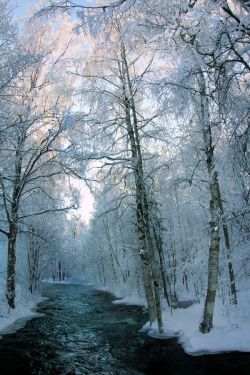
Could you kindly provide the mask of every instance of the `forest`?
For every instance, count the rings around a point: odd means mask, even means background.
[[[183,332],[184,349],[191,351],[201,347],[224,349],[250,351],[250,250],[250,95],[250,2],[246,0],[115,0],[81,1],[56,0],[26,3],[25,14],[19,15],[12,1],[0,0],[0,327],[6,327],[20,317],[28,315],[39,300],[44,282],[92,283],[96,288],[113,292],[124,303],[140,304],[144,307],[148,322],[142,329],[157,337]]]

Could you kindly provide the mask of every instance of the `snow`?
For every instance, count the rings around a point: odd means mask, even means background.
[[[67,279],[63,280],[57,280],[49,279],[45,279],[44,278],[43,283],[50,284],[67,284],[72,285],[70,284],[80,285],[81,283],[82,282]]]
[[[144,301],[146,300],[135,295],[133,297],[133,295],[131,296],[127,296],[120,299],[115,300],[111,303],[116,304],[134,305],[141,306],[145,306],[146,302]]]
[[[93,285],[95,289],[103,291],[108,292],[114,295],[116,299],[115,299],[111,302],[114,304],[119,304],[141,306],[146,307],[146,299],[141,297],[136,293],[129,293],[131,294],[124,293],[120,290],[121,289],[104,286]]]
[[[42,314],[36,312],[35,309],[38,303],[41,302],[42,298],[40,295],[32,295],[28,292],[23,289],[20,285],[16,285],[16,309],[9,309],[5,296],[5,288],[1,288],[0,295],[0,335],[3,334],[12,333],[23,327],[25,325],[26,321],[36,316],[41,316]],[[0,286],[4,285],[4,281],[0,279]]]
[[[171,312],[168,309],[163,312],[164,330],[164,334],[159,334],[156,321],[152,326],[148,323],[141,329],[150,336],[159,339],[163,339],[177,337],[183,349],[187,354],[195,356],[201,355],[235,351],[250,352],[250,323],[249,318],[242,316],[238,308],[234,308],[234,313],[227,315],[225,308],[221,305],[218,299],[214,319],[213,329],[208,334],[202,334],[199,330],[199,325],[203,311],[203,304],[196,303],[189,307],[184,309],[176,309]]]

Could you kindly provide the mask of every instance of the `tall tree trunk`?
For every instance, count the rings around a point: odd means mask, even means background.
[[[145,293],[147,301],[150,323],[152,324],[155,320],[157,316],[156,309],[156,304],[154,292],[153,288],[152,271],[152,267],[146,232],[149,229],[145,227],[145,222],[143,206],[143,189],[142,182],[138,168],[139,167],[133,130],[129,120],[129,134],[130,140],[132,147],[132,156],[135,151],[135,156],[133,156],[135,161],[134,166],[135,186],[136,192],[136,203],[138,240],[139,244],[140,250],[139,252],[141,256],[143,281]]]
[[[211,200],[210,201],[210,213],[211,219],[209,224],[210,226],[210,246],[209,250],[208,273],[208,283],[205,304],[203,319],[200,328],[201,332],[206,333],[210,331],[213,325],[213,320],[214,306],[218,281],[219,260],[220,238],[220,228],[219,207],[218,193],[216,188],[217,182],[217,172],[213,171],[211,178],[210,187]]]
[[[202,128],[206,159],[206,163],[209,179],[210,203],[210,220],[209,224],[210,228],[210,241],[208,267],[208,282],[203,319],[200,325],[200,331],[206,333],[210,331],[213,325],[214,306],[218,282],[219,262],[220,238],[220,209],[218,185],[218,177],[217,172],[215,169],[214,150],[210,120],[209,115],[209,111],[208,98],[206,94],[206,86],[205,79],[202,72],[199,75],[199,80],[201,92],[201,124]]]
[[[130,83],[129,69],[127,64],[125,47],[122,44],[121,49],[121,54],[122,62],[119,67],[123,93],[123,99],[125,114],[125,120],[127,128],[128,137],[131,150],[133,171],[135,180],[136,202],[138,241],[140,249],[143,281],[148,308],[150,323],[151,323],[157,318],[160,333],[162,330],[161,307],[160,301],[159,284],[157,276],[156,266],[154,262],[154,256],[153,249],[151,249],[152,241],[150,237],[150,233],[148,209],[148,205],[144,179],[143,174],[143,168],[140,144],[139,139],[137,121],[135,108],[135,104],[133,100],[133,95]]]
[[[134,95],[131,82],[129,68],[127,60],[125,47],[122,43],[121,48],[121,52],[123,64],[125,83],[129,96],[128,100],[129,108],[129,112],[130,126],[133,133],[133,140],[136,150],[136,167],[134,171],[136,183],[136,188],[138,192],[140,219],[144,228],[144,236],[146,241],[144,243],[144,250],[149,258],[149,277],[153,285],[153,290],[155,306],[155,310],[158,324],[159,332],[163,332],[163,326],[161,308],[160,287],[158,267],[155,251],[151,235],[149,215],[149,203],[144,179],[143,162],[141,150],[139,131],[137,118],[136,107],[134,99]]]
[[[100,255],[101,267],[102,274],[103,280],[103,284],[104,288],[106,286],[106,282],[105,269],[104,263],[102,255]]]
[[[173,306],[173,302],[174,302],[175,306],[178,301],[178,298],[176,290],[177,278],[176,272],[177,268],[177,262],[175,248],[173,239],[172,226],[172,221],[170,221],[169,224],[169,237],[170,235],[169,242],[169,248],[171,255],[171,257],[172,259],[169,258],[169,268],[173,270],[172,278],[173,284],[173,294],[171,289],[170,292],[171,307]]]
[[[60,259],[58,262],[58,280],[61,281],[62,281],[62,267]]]
[[[15,294],[16,276],[15,272],[16,258],[16,246],[17,230],[17,226],[15,223],[11,223],[9,227],[8,244],[8,249],[7,270],[7,300],[10,307],[10,308],[14,309],[15,307]]]
[[[210,214],[211,218],[210,223],[210,243],[208,269],[208,285],[203,320],[200,326],[200,330],[204,333],[209,332],[212,327],[214,306],[218,282],[219,262],[220,240],[220,230],[222,229],[224,237],[227,253],[228,266],[230,282],[230,287],[233,303],[237,304],[236,288],[235,283],[235,279],[231,257],[231,249],[228,230],[225,219],[223,206],[217,172],[215,166],[213,141],[211,124],[210,122],[208,98],[206,91],[206,84],[204,76],[202,72],[199,73],[199,81],[201,92],[201,122],[206,159],[206,163],[209,179],[210,203]]]
[[[222,201],[219,183],[218,181],[218,185],[217,190],[218,188],[219,203],[221,215],[223,232],[227,255],[227,264],[228,268],[230,285],[231,299],[233,304],[237,306],[237,296],[235,278],[231,255],[231,246],[228,228],[225,218],[224,213],[223,201]]]
[[[155,301],[156,311],[156,315],[158,326],[159,332],[163,334],[163,323],[162,319],[161,302],[159,274],[158,263],[156,260],[155,248],[150,234],[150,227],[148,226],[147,238],[148,244],[150,251],[150,260],[152,272],[154,291]]]
[[[10,308],[15,308],[15,287],[16,277],[15,273],[16,257],[16,243],[18,228],[18,213],[20,200],[20,196],[22,189],[21,183],[22,163],[22,150],[25,138],[25,134],[21,133],[18,137],[15,156],[15,176],[13,186],[11,208],[11,212],[7,215],[9,223],[8,244],[8,252],[7,275],[7,300]]]
[[[170,288],[170,285],[168,276],[166,270],[164,255],[162,242],[161,233],[157,234],[156,229],[154,224],[153,226],[153,230],[156,246],[158,253],[160,266],[160,270],[162,281],[164,296],[165,297],[169,307],[171,304],[170,293],[168,292],[168,288]],[[160,221],[157,223],[159,228],[161,228],[161,225]]]

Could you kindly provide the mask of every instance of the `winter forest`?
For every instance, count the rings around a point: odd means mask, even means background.
[[[19,318],[28,315],[39,301],[44,283],[62,282],[91,283],[96,288],[114,293],[122,302],[143,305],[148,323],[142,328],[156,337],[182,332],[182,344],[187,353],[204,349],[250,351],[250,209],[250,126],[250,2],[246,0],[125,0],[73,1],[61,0],[23,1],[21,12],[13,1],[0,0],[0,329],[9,325]]]

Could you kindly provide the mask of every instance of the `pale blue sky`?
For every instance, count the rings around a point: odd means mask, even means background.
[[[37,1],[39,0],[10,0],[10,3],[14,6],[16,6],[15,14],[21,16],[25,15],[27,13],[27,9],[30,7],[28,6],[39,2]],[[86,1],[80,0],[76,0],[75,3],[84,4],[85,2],[86,6],[88,4],[95,4],[98,2],[95,0],[84,0]]]
[[[18,15],[25,15],[29,6],[29,5],[34,4],[38,2],[37,0],[10,0],[10,2],[15,8],[16,6],[15,14]]]

